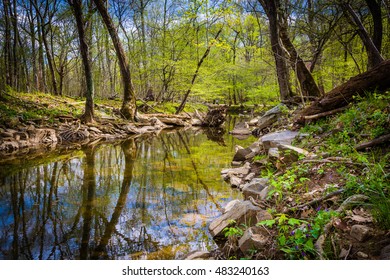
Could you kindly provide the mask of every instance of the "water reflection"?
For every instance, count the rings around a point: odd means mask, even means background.
[[[56,158],[45,164],[26,161],[23,165],[8,165],[0,168],[0,259],[167,259],[178,258],[190,250],[199,249],[209,249],[215,246],[207,230],[207,223],[215,216],[219,215],[221,207],[232,197],[239,195],[222,182],[219,174],[220,170],[228,165],[232,157],[235,140],[217,133],[205,134],[190,130],[164,133],[157,137],[145,137],[127,140],[121,143],[86,147],[79,151],[75,151],[65,157]]]

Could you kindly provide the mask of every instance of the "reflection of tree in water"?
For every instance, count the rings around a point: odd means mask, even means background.
[[[178,252],[199,246],[212,246],[212,239],[207,234],[207,218],[216,214],[220,208],[220,196],[224,189],[214,189],[214,182],[220,179],[217,172],[215,178],[204,165],[215,164],[214,147],[218,147],[219,154],[224,148],[206,140],[206,136],[188,131],[162,133],[159,137],[130,139],[120,144],[111,144],[86,148],[38,165],[23,166],[5,173],[0,169],[0,259],[76,259],[153,258],[174,258]]]
[[[81,259],[96,258],[111,258],[118,253],[118,247],[127,252],[147,250],[156,250],[156,244],[147,233],[144,226],[140,228],[138,237],[129,238],[127,234],[121,233],[116,227],[125,205],[132,184],[134,163],[136,158],[137,146],[134,140],[130,139],[121,144],[125,162],[122,183],[115,203],[107,202],[105,206],[98,205],[97,200],[108,199],[104,196],[107,194],[113,197],[112,193],[116,183],[116,179],[106,181],[107,185],[97,185],[96,180],[96,149],[92,147],[84,150],[85,156],[80,169],[80,163],[58,162],[16,172],[3,180],[0,196],[1,201],[9,201],[9,205],[3,205],[4,209],[9,209],[9,217],[3,218],[0,223],[1,231],[0,239],[1,245],[0,258],[5,259],[71,259],[77,257]],[[112,158],[111,152],[116,149],[106,149],[110,155],[99,155],[105,158]],[[109,205],[115,205],[110,218],[110,211],[105,211]],[[63,190],[58,192],[59,180],[63,186]],[[110,243],[120,242],[119,246],[110,246]],[[69,208],[69,203],[80,207]],[[63,199],[63,195],[67,195],[67,199]],[[119,160],[114,156],[113,161]]]
[[[225,131],[226,132],[224,128],[220,127],[205,127],[203,130],[209,140],[213,141],[219,144],[219,145],[226,146],[224,138]]]

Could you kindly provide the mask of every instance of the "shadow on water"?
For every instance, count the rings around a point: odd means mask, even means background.
[[[161,133],[157,138],[144,136],[119,143],[85,147],[71,156],[51,159],[46,163],[32,163],[28,161],[0,168],[0,259],[172,259],[179,258],[191,250],[214,248],[214,243],[207,230],[207,226],[211,219],[219,215],[222,208],[229,200],[241,196],[221,180],[220,170],[229,166],[234,150],[234,144],[247,145],[232,138],[221,131],[182,130]]]

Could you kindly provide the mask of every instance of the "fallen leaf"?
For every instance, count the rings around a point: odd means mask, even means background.
[[[353,216],[348,217],[352,220],[356,222],[363,223],[369,223],[373,221],[372,216],[362,217],[364,216],[356,215],[351,215]]]

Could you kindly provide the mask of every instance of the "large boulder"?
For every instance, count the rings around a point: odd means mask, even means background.
[[[251,197],[254,199],[265,199],[261,197],[261,196],[263,189],[267,187],[268,185],[268,181],[270,181],[266,178],[255,178],[250,182],[244,185],[242,189],[242,190],[245,200],[247,200]]]
[[[288,109],[287,108],[285,105],[281,104],[280,104],[267,111],[263,116],[258,119],[257,128],[258,129],[260,130],[265,128],[271,125],[276,122],[283,113],[284,112]]]
[[[223,237],[223,230],[231,226],[232,219],[238,225],[244,224],[248,226],[251,226],[257,223],[256,216],[257,212],[262,209],[256,206],[255,206],[249,201],[243,201],[234,204],[229,211],[225,212],[224,214],[217,218],[212,221],[209,226],[209,231],[213,237]]]

